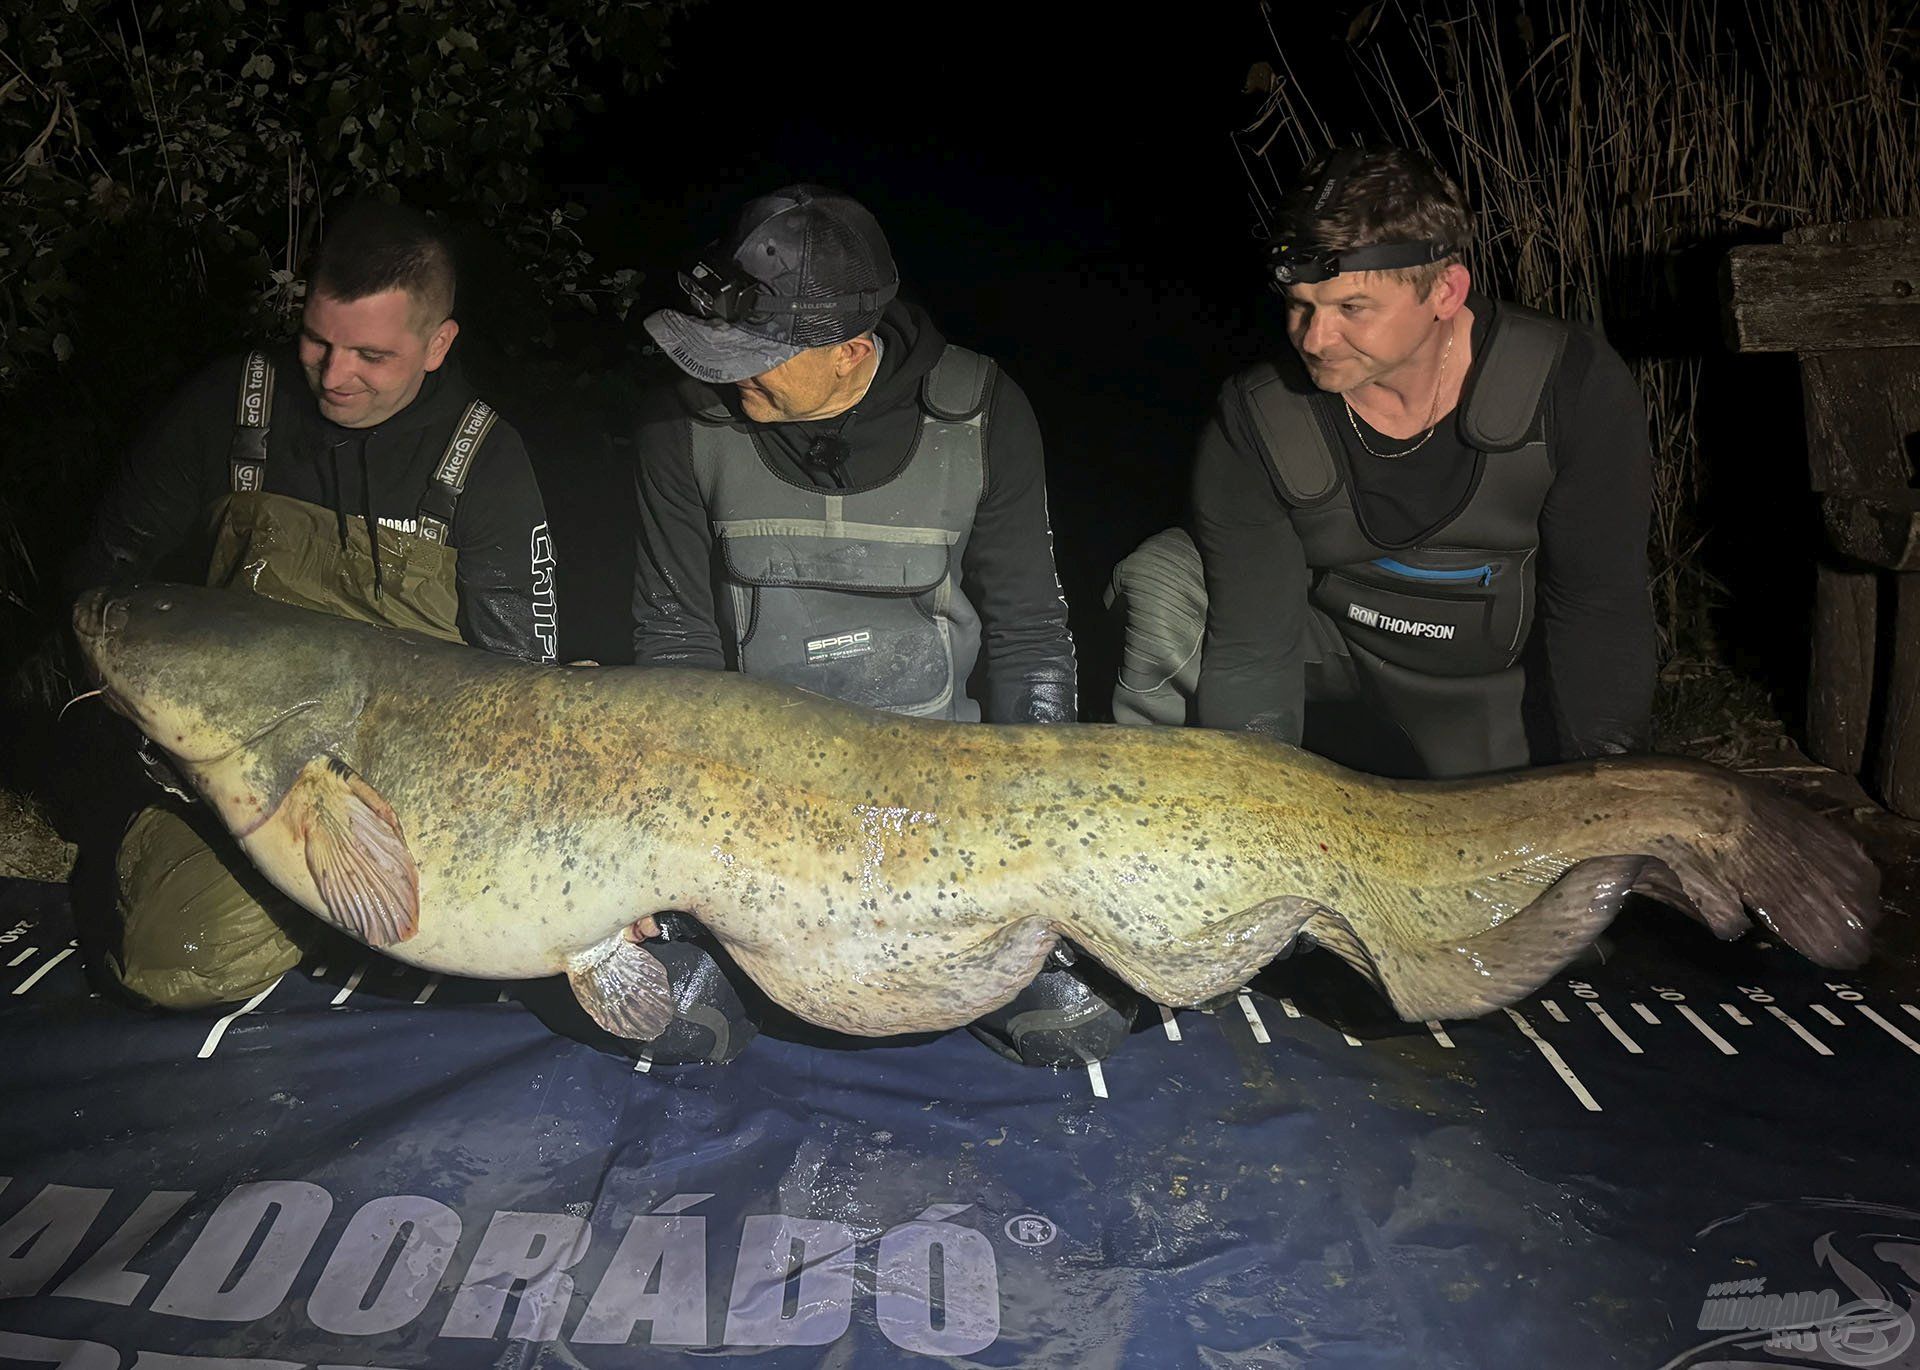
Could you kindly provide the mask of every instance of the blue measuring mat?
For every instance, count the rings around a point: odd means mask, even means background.
[[[0,904],[0,1364],[106,1370],[207,1370],[208,1366],[609,1367],[724,1354],[771,1366],[1703,1367],[1920,1365],[1912,1334],[1920,1289],[1920,997],[1873,967],[1845,981],[1756,940],[1724,946],[1673,914],[1635,911],[1615,927],[1605,962],[1591,957],[1518,1006],[1474,1021],[1406,1025],[1327,953],[1280,961],[1212,1013],[1147,1006],[1136,1034],[1101,1067],[1055,1073],[1010,1065],[963,1033],[876,1044],[775,1028],[724,1068],[656,1068],[588,1027],[559,981],[504,984],[430,976],[356,948],[333,964],[307,963],[247,1005],[189,1015],[150,1015],[90,993],[60,886],[4,881]]]

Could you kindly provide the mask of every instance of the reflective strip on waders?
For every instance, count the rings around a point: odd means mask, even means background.
[[[468,404],[434,473],[433,478],[419,506],[419,534],[424,540],[439,545],[447,545],[456,507],[478,451],[497,420],[497,413],[483,401],[476,399]]]
[[[245,358],[236,410],[235,427],[230,448],[230,470],[231,490],[235,492],[257,492],[263,488],[268,436],[270,429],[275,370],[264,352],[253,351]]]

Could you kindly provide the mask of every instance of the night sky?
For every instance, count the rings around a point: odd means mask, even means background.
[[[741,202],[784,183],[809,180],[849,192],[877,214],[903,274],[903,295],[926,306],[949,339],[992,354],[1032,398],[1046,439],[1058,563],[1083,653],[1083,696],[1110,688],[1098,601],[1113,563],[1145,535],[1180,519],[1193,443],[1220,382],[1280,338],[1258,274],[1253,219],[1229,132],[1258,108],[1242,88],[1249,65],[1270,55],[1267,34],[1252,0],[1215,0],[1153,22],[1122,18],[1114,7],[978,4],[944,7],[867,4],[779,6],[712,0],[673,29],[674,69],[662,85],[615,103],[555,159],[554,177],[593,210],[586,228],[603,260],[642,267],[649,279],[643,307],[676,303],[672,269],[727,227]],[[610,609],[582,597],[577,575],[566,588],[579,613]],[[558,527],[569,497],[550,489]]]

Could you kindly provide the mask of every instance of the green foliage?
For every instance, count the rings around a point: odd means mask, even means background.
[[[636,294],[636,273],[596,264],[576,230],[584,210],[564,203],[538,172],[548,144],[594,114],[607,90],[640,88],[666,71],[670,22],[693,0],[552,0],[541,7],[482,0],[180,0],[164,5],[116,0],[12,0],[0,10],[0,472],[0,693],[46,697],[57,685],[45,651],[18,669],[33,646],[54,640],[63,614],[54,591],[60,561],[81,537],[113,461],[186,373],[221,351],[288,332],[302,289],[297,273],[341,196],[399,198],[441,216],[459,240],[486,250],[478,270],[493,304],[488,319],[530,386],[539,384],[539,359],[564,345],[555,330],[623,317]]]
[[[119,0],[21,0],[0,24],[0,392],[106,345],[85,297],[114,287],[98,270],[122,255],[128,234],[150,240],[167,274],[142,286],[201,301],[228,330],[257,331],[292,312],[298,267],[336,197],[374,194],[471,216],[506,242],[545,295],[622,312],[633,297],[633,273],[598,272],[572,227],[580,210],[556,205],[534,168],[545,141],[599,105],[604,83],[633,87],[658,75],[665,65],[668,20],[687,0],[562,0],[538,8],[491,0],[453,5],[424,0],[298,5],[286,0],[189,0],[143,8]]]

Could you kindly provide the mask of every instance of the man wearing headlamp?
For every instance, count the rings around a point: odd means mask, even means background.
[[[1340,150],[1310,170],[1269,259],[1273,287],[1284,297],[1290,350],[1230,380],[1201,439],[1192,484],[1192,547],[1177,532],[1152,539],[1116,572],[1116,591],[1135,602],[1115,714],[1123,721],[1178,722],[1183,683],[1200,725],[1263,731],[1377,772],[1445,778],[1646,746],[1655,660],[1645,552],[1650,504],[1650,458],[1644,402],[1630,373],[1599,333],[1476,293],[1464,260],[1472,220],[1454,183],[1423,159],[1402,149]],[[1138,602],[1171,565],[1192,577],[1195,546],[1204,580],[1180,614],[1161,614],[1151,635]]]
[[[924,310],[896,299],[900,276],[875,218],[852,198],[815,186],[790,186],[748,203],[728,235],[679,276],[688,307],[651,314],[645,327],[685,378],[651,396],[636,430],[639,499],[634,644],[638,662],[739,670],[907,716],[1002,723],[1059,723],[1076,719],[1074,654],[1052,555],[1040,431],[1026,396],[989,358],[946,342]],[[1110,1051],[1131,1025],[1132,994],[1112,985],[1110,1004],[1087,985],[1085,969],[1060,966],[975,1031],[998,1049],[1032,1063],[1074,1062]]]

